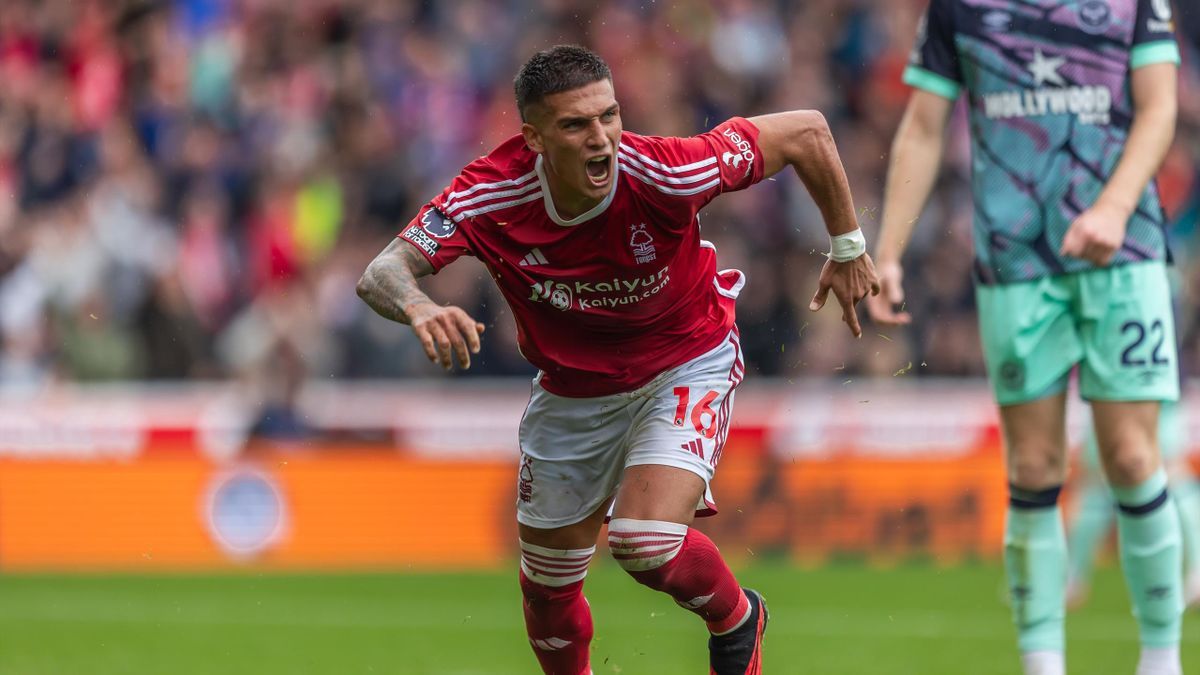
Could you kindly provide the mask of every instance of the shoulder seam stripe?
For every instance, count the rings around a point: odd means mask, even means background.
[[[683,173],[714,164],[718,161],[715,155],[689,164],[678,166],[671,166],[665,165],[639,152],[622,142],[618,147],[643,162],[647,165],[656,169],[670,173]]]
[[[512,189],[489,192],[461,201],[446,200],[443,204],[444,214],[449,215],[449,211],[456,210],[477,203],[494,199],[522,194],[536,188],[540,187],[540,183],[535,182]]]
[[[539,198],[543,195],[540,189],[539,190],[515,200],[497,203],[474,209],[459,212],[451,217],[456,223],[461,221],[466,218],[472,217],[493,211],[527,203]]]
[[[532,171],[517,178],[501,181],[489,183],[480,183],[473,185],[466,190],[455,192],[451,192],[446,198],[447,203],[457,197],[469,195],[479,190],[486,189],[500,188],[519,185],[526,182],[536,176],[536,172]]]
[[[628,173],[644,183],[652,186],[661,192],[668,194],[685,196],[692,195],[702,192],[720,184],[720,178],[718,177],[713,179],[708,182],[693,188],[681,189],[666,187],[643,175],[634,167],[630,165],[624,166]]]
[[[621,151],[618,158],[625,161],[626,165],[632,165],[637,169],[641,170],[645,175],[666,183],[677,185],[684,185],[699,182],[715,175],[719,172],[719,168],[715,167],[703,172],[682,177],[675,177],[665,176],[647,167],[636,159]]]

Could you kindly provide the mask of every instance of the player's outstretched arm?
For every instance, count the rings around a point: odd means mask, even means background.
[[[831,132],[823,115],[816,111],[793,111],[750,118],[759,131],[758,144],[763,156],[765,176],[775,175],[786,166],[793,167],[821,211],[832,242],[831,253],[821,272],[818,289],[810,304],[810,310],[817,312],[825,303],[831,290],[843,309],[843,319],[857,338],[862,332],[854,306],[867,295],[879,293],[879,287],[873,262],[865,251],[865,241],[859,229],[847,178]]]
[[[925,91],[914,90],[893,142],[887,175],[876,259],[882,292],[866,301],[871,319],[883,325],[902,325],[911,322],[911,316],[903,310],[902,268],[900,262],[916,222],[935,184],[944,145],[944,130],[954,101]]]
[[[1134,113],[1132,125],[1116,168],[1096,202],[1073,221],[1064,238],[1061,250],[1062,254],[1084,259],[1097,265],[1107,265],[1124,242],[1127,222],[1136,208],[1147,185],[1157,171],[1166,155],[1174,136],[1177,105],[1177,66],[1173,63],[1158,63],[1133,69],[1131,79]]]
[[[410,325],[422,344],[429,359],[448,370],[452,367],[452,352],[463,369],[470,367],[470,354],[478,353],[484,325],[475,321],[459,307],[437,305],[417,286],[417,278],[431,274],[433,269],[429,261],[410,244],[397,237],[371,262],[357,284],[357,293],[375,312],[388,319]]]

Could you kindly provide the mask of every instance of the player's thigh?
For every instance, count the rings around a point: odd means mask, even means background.
[[[1180,403],[1176,401],[1162,402],[1159,409],[1157,440],[1160,457],[1172,475],[1190,476],[1190,471],[1187,465],[1185,432]],[[1081,465],[1086,475],[1102,476],[1103,471],[1095,426],[1089,414],[1082,450]]]
[[[519,439],[521,453],[518,468],[517,499],[518,524],[541,530],[554,530],[578,523],[590,517],[612,497],[620,480],[626,440],[632,413],[628,408],[629,399],[618,396],[587,398],[570,398],[553,395],[536,384],[529,404],[520,424]]]
[[[613,517],[643,520],[654,520],[690,524],[694,518],[698,502],[706,492],[706,481],[694,472],[670,466],[647,464],[626,467],[613,507]]]
[[[1065,477],[1066,436],[1065,429],[1065,414],[1066,392],[1060,392],[1032,401],[1002,406],[1000,410],[1002,431],[1004,436],[1007,469],[1009,482],[1026,489],[1042,489],[1062,484]]]
[[[1080,275],[1081,334],[1085,351],[1080,377],[1081,394],[1089,401],[1173,401],[1179,397],[1178,366],[1173,312],[1165,266],[1159,262],[1146,262],[1088,271]]]
[[[736,389],[745,374],[736,332],[731,332],[726,341],[709,352],[675,369],[646,392],[641,400],[630,432],[625,474],[614,509],[616,516],[690,522],[692,512],[702,514],[715,512],[715,507],[709,487],[722,453],[729,429]],[[674,515],[670,518],[645,516],[650,511]],[[634,510],[643,515],[630,515]]]
[[[605,500],[589,515],[583,521],[560,527],[548,529],[532,527],[518,522],[518,531],[521,541],[543,547],[555,549],[584,549],[595,545],[599,531],[605,520],[612,502],[611,498]]]
[[[1068,275],[1010,284],[977,287],[976,295],[981,337],[987,372],[998,404],[1004,406],[1031,402],[1065,390],[1069,371],[1083,356],[1083,349],[1072,312],[1073,281]]]

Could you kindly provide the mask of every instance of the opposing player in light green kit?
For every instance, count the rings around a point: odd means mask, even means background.
[[[946,123],[959,94],[966,92],[971,134],[976,296],[987,369],[1000,410],[1010,491],[1005,540],[1005,564],[1025,675],[1065,674],[1066,542],[1058,499],[1065,472],[1065,403],[1069,373],[1078,366],[1081,395],[1091,403],[1104,471],[1119,507],[1120,555],[1139,628],[1141,647],[1137,675],[1179,675],[1182,598],[1180,526],[1159,456],[1157,433],[1160,402],[1179,398],[1173,319],[1165,268],[1168,258],[1162,208],[1152,179],[1171,142],[1175,125],[1178,52],[1169,0],[931,0],[904,80],[915,88],[892,147],[876,262],[884,290],[868,307],[880,324],[905,324],[911,319],[903,309],[901,256],[936,178]]]

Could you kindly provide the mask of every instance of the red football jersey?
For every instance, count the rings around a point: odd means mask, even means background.
[[[400,235],[428,257],[436,272],[463,254],[476,256],[485,264],[515,315],[521,354],[542,372],[540,385],[553,394],[574,397],[600,396],[637,389],[662,372],[716,347],[733,327],[734,302],[746,279],[738,269],[717,272],[714,246],[700,238],[697,212],[721,192],[746,188],[763,178],[763,160],[757,145],[758,129],[744,118],[733,118],[707,133],[688,138],[642,136],[623,132],[612,190],[599,205],[571,220],[560,218],[553,205],[539,155],[529,149],[519,134],[465,168],[444,192],[426,205]]]

